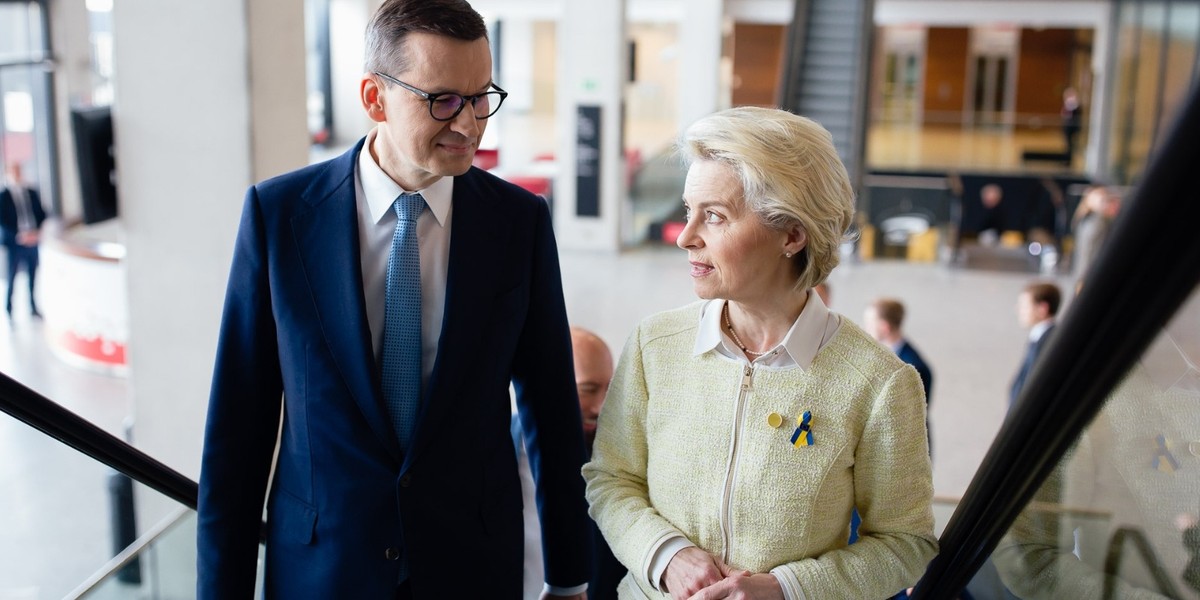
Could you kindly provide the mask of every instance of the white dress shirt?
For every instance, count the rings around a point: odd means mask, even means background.
[[[358,157],[356,173],[356,198],[359,228],[360,256],[367,316],[375,359],[380,365],[385,316],[387,265],[397,220],[393,207],[394,201],[400,194],[419,192],[425,198],[426,206],[417,220],[417,233],[421,267],[422,389],[427,387],[436,357],[443,320],[449,257],[454,177],[442,177],[423,190],[405,190],[389,177],[372,157],[370,149],[377,135],[374,129],[368,136]],[[579,586],[564,588],[546,585],[544,590],[556,595],[570,595],[585,592],[587,582]]]
[[[376,362],[380,362],[385,318],[387,265],[397,220],[392,204],[400,194],[418,192],[425,198],[426,206],[417,220],[417,233],[421,267],[422,390],[428,385],[437,352],[443,319],[451,232],[453,177],[442,177],[424,190],[404,190],[387,175],[375,161],[369,150],[375,139],[375,132],[371,131],[359,155],[356,173],[356,194],[359,229],[360,256],[367,316]]]
[[[8,186],[8,190],[13,200],[15,206],[17,218],[17,231],[21,233],[38,229],[38,228],[31,204],[29,193],[23,185],[13,183]]]
[[[1029,333],[1028,340],[1031,343],[1037,343],[1054,324],[1054,319],[1050,318],[1040,322],[1032,326]]]

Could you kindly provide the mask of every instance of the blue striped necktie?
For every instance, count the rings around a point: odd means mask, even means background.
[[[386,287],[386,302],[382,357],[382,385],[385,401],[402,450],[406,450],[412,435],[419,405],[422,371],[421,292],[421,269],[417,235],[417,220],[426,205],[420,193],[399,195],[393,207],[398,217],[388,261]]]

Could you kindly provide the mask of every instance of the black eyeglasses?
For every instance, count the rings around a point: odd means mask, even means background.
[[[426,100],[429,105],[429,111],[432,118],[439,121],[449,121],[456,118],[469,101],[472,106],[477,120],[485,119],[496,113],[506,98],[508,93],[493,83],[488,85],[495,90],[467,96],[454,93],[429,93],[401,81],[389,75],[379,72],[372,72],[376,75],[396,84]]]

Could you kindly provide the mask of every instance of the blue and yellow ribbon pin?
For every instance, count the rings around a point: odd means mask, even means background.
[[[1156,453],[1151,465],[1158,471],[1166,473],[1172,473],[1179,468],[1180,464],[1171,452],[1168,447],[1165,436],[1159,434],[1156,439],[1157,444]]]
[[[811,411],[805,411],[801,417],[797,420],[798,426],[792,434],[791,441],[794,447],[811,446],[815,443],[811,429],[811,422],[812,420]]]

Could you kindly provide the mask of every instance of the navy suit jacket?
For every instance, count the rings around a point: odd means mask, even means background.
[[[15,201],[10,190],[6,187],[0,186],[0,236],[5,247],[10,248],[17,246],[16,240],[18,225],[18,220]],[[40,196],[36,190],[26,188],[27,197],[30,203],[36,226],[40,228],[46,218],[46,214],[40,200]]]
[[[1010,392],[1010,407],[1014,404],[1032,370],[1038,356],[1054,329],[1053,323],[1050,327],[1045,330],[1040,338],[1035,342],[1028,344],[1026,353],[1020,368],[1011,385]]]
[[[932,374],[930,369],[921,356],[914,347],[909,344],[907,340],[903,340],[897,352],[897,356],[904,362],[914,367],[917,371],[920,377],[923,387],[927,404],[929,403],[931,398],[932,378]]]
[[[198,597],[223,599],[252,597],[262,509],[267,506],[265,589],[267,598],[393,598],[402,554],[406,557],[416,599],[448,597],[453,589],[491,598],[520,598],[522,586],[522,499],[510,434],[510,380],[516,389],[520,417],[529,434],[541,516],[546,527],[548,582],[563,587],[587,582],[590,571],[589,528],[581,469],[584,453],[568,326],[549,211],[543,199],[475,168],[455,179],[444,322],[432,375],[423,396],[410,449],[402,451],[387,417],[366,315],[361,269],[354,172],[362,141],[343,156],[255,185],[247,192],[225,301],[203,450],[198,517]],[[266,489],[277,439],[280,448],[270,489]]]

